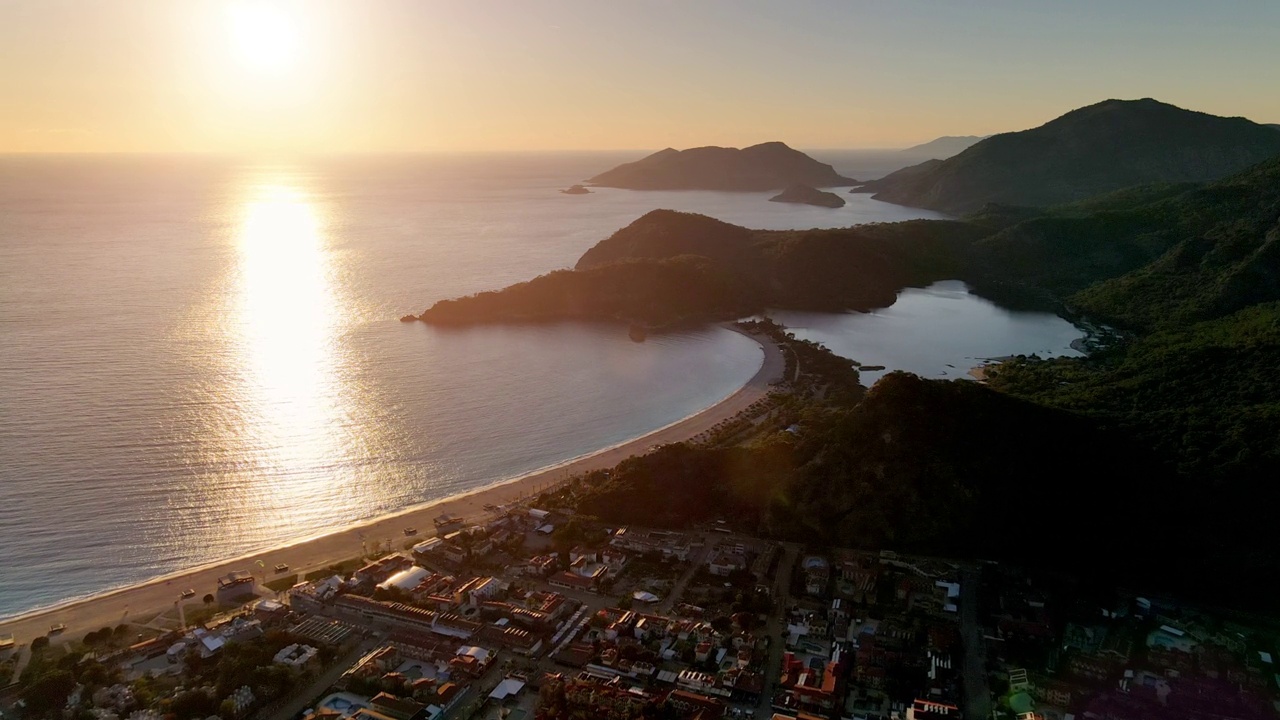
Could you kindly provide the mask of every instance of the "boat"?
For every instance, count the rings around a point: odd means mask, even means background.
[[[283,573],[289,571],[289,565],[285,563],[282,563],[275,565],[274,569],[276,573]]]
[[[193,589],[187,589],[181,593],[181,599],[188,599],[192,598],[196,595],[196,591]]]
[[[418,530],[413,527],[408,527],[403,530],[403,534],[410,537],[418,534]]]
[[[64,623],[58,623],[52,625],[49,632],[50,635],[61,633],[67,629],[67,625]]]

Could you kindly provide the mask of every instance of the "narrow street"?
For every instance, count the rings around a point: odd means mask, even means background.
[[[377,645],[375,640],[364,640],[344,655],[335,660],[327,670],[319,675],[304,690],[297,692],[269,715],[264,720],[290,720],[308,708],[310,702],[335,683],[349,667]]]
[[[771,704],[782,661],[785,644],[781,636],[785,628],[784,619],[789,601],[789,591],[792,572],[798,555],[798,546],[788,543],[782,543],[782,553],[774,579],[773,596],[775,608],[766,627],[766,635],[769,639],[769,656],[765,664],[764,672],[765,678],[764,688],[755,715],[758,720],[772,716]]]
[[[982,628],[978,620],[978,604],[980,576],[976,568],[964,568],[961,573],[961,631],[964,648],[963,672],[964,688],[964,716],[976,720],[989,717],[991,712],[986,670],[986,659]]]
[[[706,536],[701,535],[701,547],[690,554],[690,567],[677,579],[667,597],[662,600],[657,609],[658,614],[669,614],[677,601],[682,597],[683,593],[689,582],[699,569],[705,565],[711,545]]]

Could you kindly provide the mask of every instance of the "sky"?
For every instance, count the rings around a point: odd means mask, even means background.
[[[982,135],[1034,127],[1077,107],[1107,99],[1152,97],[1190,109],[1280,124],[1280,0],[1228,0],[1212,3],[1177,0],[853,0],[762,2],[719,0],[627,1],[555,0],[0,0],[0,152],[109,152],[330,153],[680,148],[703,145],[741,146],[778,139],[800,148],[904,147],[944,135]]]

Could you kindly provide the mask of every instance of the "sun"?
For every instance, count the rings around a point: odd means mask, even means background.
[[[228,31],[235,56],[247,69],[261,73],[281,73],[288,70],[296,63],[299,46],[298,21],[279,5],[266,0],[244,0],[229,5],[227,15]]]

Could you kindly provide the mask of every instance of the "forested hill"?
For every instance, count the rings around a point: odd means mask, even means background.
[[[904,373],[891,373],[878,382],[856,406],[805,412],[798,436],[782,431],[747,447],[705,448],[675,445],[624,462],[608,474],[594,475],[575,490],[577,510],[610,523],[684,527],[724,517],[748,531],[810,544],[892,549],[936,555],[1030,562],[1041,568],[1067,568],[1093,576],[1150,583],[1156,570],[1168,567],[1151,555],[1166,552],[1187,570],[1200,565],[1183,524],[1194,512],[1182,480],[1171,473],[1155,454],[1137,446],[1123,433],[1102,429],[1091,420],[1003,395],[975,383],[924,380]],[[1159,505],[1160,514],[1144,514],[1141,509]]]
[[[471,323],[536,321],[575,318],[610,319],[652,326],[735,318],[770,306],[821,310],[868,309],[892,305],[900,288],[959,276],[964,250],[986,231],[982,227],[958,222],[930,221],[871,225],[831,230],[779,231],[749,230],[700,215],[661,210],[652,211],[589,250],[572,271],[560,271],[499,291],[439,302],[420,315],[428,323]]]
[[[1192,184],[1143,186],[1038,213],[999,229],[976,243],[970,251],[970,280],[989,287],[1044,289],[1090,315],[1136,331],[1208,319],[1257,303],[1280,299],[1276,247],[1277,219],[1280,215],[1280,156],[1211,185],[1200,186]]]
[[[1109,100],[1072,111],[1038,128],[992,136],[948,159],[906,168],[863,186],[858,192],[874,192],[876,199],[957,214],[975,212],[989,203],[1042,207],[1072,202],[1096,195],[1140,184],[1215,181],[1280,153],[1280,137],[1273,129],[1242,118],[1226,118],[1190,111],[1149,99],[1127,101]]]
[[[855,180],[841,176],[829,165],[820,162],[780,142],[768,142],[740,149],[711,146],[679,150],[668,148],[634,162],[624,164],[595,176],[588,181],[597,186],[644,190],[674,190],[693,189],[735,191],[780,190],[799,183],[815,187],[846,186],[856,184]]]

